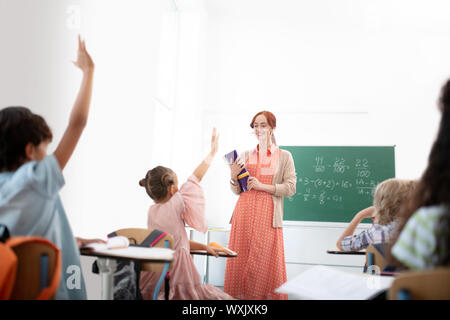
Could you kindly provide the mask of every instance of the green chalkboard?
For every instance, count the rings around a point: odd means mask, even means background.
[[[280,148],[290,151],[294,159],[297,176],[296,195],[284,199],[284,220],[330,222],[349,222],[358,211],[372,205],[374,187],[384,180],[395,177],[395,157],[394,146],[280,146]],[[363,222],[372,222],[366,218]]]

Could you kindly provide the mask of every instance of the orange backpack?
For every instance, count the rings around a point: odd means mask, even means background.
[[[29,236],[22,236],[9,238],[9,232],[5,226],[0,225],[0,300],[13,299],[30,299],[45,300],[53,298],[58,288],[61,275],[61,257],[60,250],[45,238]]]

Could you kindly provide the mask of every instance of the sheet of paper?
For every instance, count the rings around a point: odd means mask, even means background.
[[[359,274],[342,271],[337,269],[324,266],[315,266],[305,271],[293,279],[288,281],[275,291],[282,293],[293,294],[303,299],[324,300],[367,300],[383,290],[389,288],[394,278],[392,277],[364,274],[364,273]]]

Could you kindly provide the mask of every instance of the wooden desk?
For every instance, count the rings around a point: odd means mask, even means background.
[[[213,256],[213,255],[209,253],[205,250],[190,250],[190,254],[202,255]],[[220,252],[219,254],[218,252],[219,257],[232,258],[237,257],[237,253],[235,254],[228,254]]]

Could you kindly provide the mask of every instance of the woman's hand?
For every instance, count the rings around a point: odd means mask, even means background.
[[[248,180],[247,184],[248,190],[253,190],[251,189],[258,190],[256,191],[262,190],[262,183],[255,177],[249,177]]]
[[[237,177],[242,170],[243,170],[245,166],[244,164],[239,157],[234,161],[234,162],[230,164],[230,175],[232,180],[237,180]]]
[[[256,177],[249,177],[247,184],[248,190],[253,190],[266,192],[273,195],[276,191],[276,187],[274,185],[261,183]]]
[[[78,52],[77,61],[73,61],[74,65],[81,69],[84,73],[87,72],[91,72],[93,71],[95,66],[92,59],[86,49],[85,43],[84,39],[82,42],[80,35],[78,37]]]

